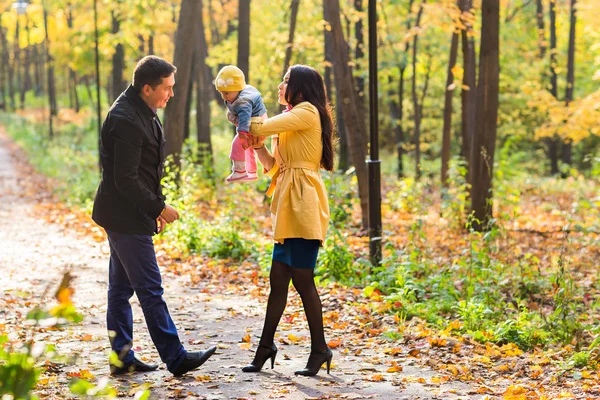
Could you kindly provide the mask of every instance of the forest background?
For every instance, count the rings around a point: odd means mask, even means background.
[[[128,85],[134,64],[144,55],[155,54],[174,62],[178,68],[176,94],[163,114],[170,161],[164,183],[167,198],[184,216],[156,240],[174,260],[203,255],[233,267],[249,262],[266,272],[272,249],[265,176],[255,184],[225,185],[232,130],[212,81],[221,65],[236,64],[246,72],[247,82],[260,89],[271,116],[280,112],[275,91],[287,66],[298,63],[314,66],[323,74],[336,118],[339,141],[335,173],[322,173],[330,194],[332,224],[316,270],[323,285],[333,282],[362,289],[365,297],[385,303],[380,312],[396,315],[398,330],[372,333],[400,340],[406,326],[427,326],[443,336],[467,336],[480,344],[512,345],[521,352],[560,352],[558,365],[563,371],[575,368],[592,371],[598,366],[600,300],[598,295],[600,138],[600,29],[596,21],[600,6],[596,0],[436,0],[390,0],[378,2],[378,120],[382,180],[383,260],[374,266],[369,258],[367,169],[369,115],[366,1],[258,0],[109,1],[47,0],[23,4],[0,0],[0,122],[28,155],[29,163],[53,180],[62,206],[86,219],[98,182],[98,110],[102,120],[112,102]],[[99,227],[88,227],[90,234],[103,238]]]

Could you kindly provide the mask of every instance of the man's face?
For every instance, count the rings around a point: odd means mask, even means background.
[[[233,103],[237,98],[240,92],[239,91],[231,92],[225,91],[221,91],[220,93],[223,100],[230,102],[228,103]]]
[[[157,109],[164,108],[167,104],[171,97],[175,96],[174,95],[173,89],[175,82],[174,74],[172,74],[168,77],[162,79],[162,82],[153,89],[148,85],[144,86],[143,90],[146,103],[151,107]]]

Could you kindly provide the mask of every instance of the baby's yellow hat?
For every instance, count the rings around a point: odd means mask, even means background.
[[[218,91],[225,92],[233,92],[240,91],[244,89],[246,85],[244,73],[243,74],[242,70],[232,65],[229,65],[222,68],[217,75],[215,81],[215,86]]]

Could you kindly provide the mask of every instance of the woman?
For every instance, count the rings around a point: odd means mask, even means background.
[[[289,69],[279,87],[279,103],[287,106],[286,112],[267,120],[254,120],[249,131],[253,136],[252,142],[266,174],[273,178],[267,195],[273,194],[271,208],[275,243],[270,274],[270,291],[262,335],[254,359],[251,364],[243,368],[243,372],[258,372],[269,358],[273,369],[277,349],[274,343],[274,335],[286,305],[290,279],[301,297],[311,334],[311,352],[305,368],[294,373],[298,375],[315,376],[325,362],[329,373],[332,354],[325,341],[322,316],[322,306],[314,281],[314,275],[319,247],[323,244],[329,220],[329,210],[326,190],[318,169],[333,170],[334,151],[333,146],[333,123],[322,77],[314,68],[295,64]],[[278,135],[273,141],[273,154],[269,152],[261,142],[270,135]]]

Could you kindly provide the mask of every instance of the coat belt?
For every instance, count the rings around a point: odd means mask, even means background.
[[[272,169],[273,172],[269,171],[268,175],[272,177],[272,179],[266,194],[267,197],[271,197],[275,190],[276,186],[276,182],[280,175],[290,169],[308,169],[314,171],[319,171],[319,165],[312,162],[302,161],[290,161],[289,163],[275,166]]]

